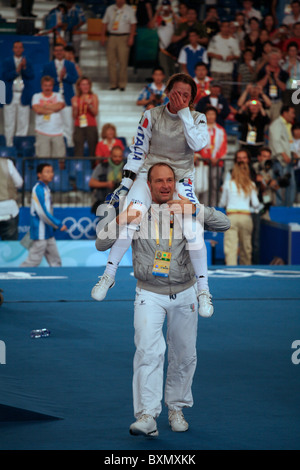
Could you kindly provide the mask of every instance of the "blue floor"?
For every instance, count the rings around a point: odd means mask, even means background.
[[[280,267],[232,270],[221,267],[212,269],[209,282],[214,301],[215,313],[211,319],[199,318],[198,337],[198,364],[193,385],[194,407],[184,413],[191,427],[187,433],[174,433],[169,429],[165,407],[158,421],[159,437],[153,440],[129,435],[128,428],[133,419],[131,381],[134,349],[133,338],[133,301],[136,281],[131,274],[132,268],[120,268],[117,275],[117,284],[101,304],[90,299],[90,291],[103,269],[85,268],[39,268],[7,270],[0,268],[0,286],[4,291],[4,302],[0,308],[0,339],[6,344],[6,365],[0,365],[0,405],[7,405],[6,414],[0,412],[0,450],[61,449],[148,450],[257,449],[300,449],[299,406],[300,366],[292,362],[292,343],[300,338],[300,267]],[[43,339],[30,339],[30,330],[44,327],[51,329],[51,337]],[[30,419],[21,419],[21,409],[47,415],[44,420],[38,420],[33,413]],[[18,279],[19,274],[30,273],[27,278]]]

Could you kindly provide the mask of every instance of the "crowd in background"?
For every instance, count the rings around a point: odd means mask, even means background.
[[[271,2],[261,7],[260,2],[245,0],[237,3],[234,18],[220,18],[218,1],[206,2],[206,10],[202,19],[198,2],[159,0],[131,1],[117,0],[107,6],[102,19],[101,43],[106,48],[110,90],[120,90],[126,93],[128,65],[130,50],[134,46],[138,27],[145,27],[157,32],[159,42],[157,61],[153,64],[152,79],[141,91],[136,102],[142,111],[157,106],[167,104],[168,100],[164,92],[168,78],[174,73],[181,72],[191,75],[197,84],[198,92],[194,104],[196,110],[206,115],[209,134],[209,144],[195,155],[195,188],[202,203],[227,207],[228,201],[224,195],[228,190],[228,182],[235,171],[224,172],[224,164],[228,151],[228,136],[230,125],[239,123],[238,146],[243,153],[250,177],[255,183],[260,204],[259,217],[269,217],[270,205],[291,206],[297,202],[300,180],[300,117],[297,90],[300,85],[300,1],[292,0],[288,15],[278,9],[282,2]],[[34,75],[31,58],[24,55],[23,42],[14,42],[12,54],[2,63],[2,80],[6,83],[7,99],[3,110],[6,145],[12,147],[14,136],[26,136],[28,132],[31,107],[35,116],[35,156],[39,158],[61,157],[62,165],[68,149],[73,148],[74,157],[84,156],[84,142],[88,143],[89,155],[99,157],[93,164],[93,171],[89,185],[95,194],[92,212],[118,184],[121,179],[125,147],[120,139],[114,123],[105,123],[99,135],[98,126],[99,98],[93,91],[91,81],[80,64],[80,50],[81,34],[77,34],[86,21],[83,9],[72,0],[59,4],[50,11],[45,20],[45,29],[37,34],[49,36],[52,56],[41,76],[41,92],[31,92]],[[0,169],[0,178],[8,172],[19,189],[20,181],[10,165]],[[16,218],[16,208],[13,203],[9,220]],[[6,216],[1,210],[2,198],[0,204],[0,227]],[[255,263],[255,241],[251,261]],[[258,226],[257,220],[251,230],[252,234]],[[248,249],[247,264],[251,262]]]

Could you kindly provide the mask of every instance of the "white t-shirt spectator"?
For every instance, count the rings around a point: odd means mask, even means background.
[[[292,26],[296,23],[300,22],[300,14],[296,19],[293,14],[288,14],[290,15],[286,15],[283,20],[282,23],[287,26]]]
[[[45,135],[51,136],[55,136],[62,135],[63,121],[61,115],[61,111],[46,115],[36,114],[35,119],[35,128],[36,132]],[[64,103],[64,101],[60,93],[55,92],[54,91],[50,97],[47,97],[41,92],[33,95],[32,102],[32,106],[37,105],[43,105],[59,103],[61,102]]]
[[[218,54],[222,56],[224,60],[221,60],[213,58],[211,60],[211,72],[225,73],[229,74],[233,72],[234,64],[233,60],[230,61],[226,60],[228,56],[232,55],[236,56],[240,56],[241,52],[237,40],[230,36],[228,39],[223,38],[220,34],[216,34],[218,35],[213,36],[208,46],[207,53],[213,53]]]

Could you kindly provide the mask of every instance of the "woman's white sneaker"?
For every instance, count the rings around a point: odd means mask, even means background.
[[[203,290],[198,294],[199,310],[199,315],[207,318],[212,316],[214,312],[214,308],[211,300],[212,296],[208,290]]]
[[[115,283],[114,279],[111,278],[108,274],[104,273],[100,278],[99,276],[99,280],[92,290],[91,293],[92,298],[98,301],[102,301],[106,296],[107,292],[110,288],[114,287]]]
[[[135,435],[142,435],[154,437],[158,436],[157,424],[155,419],[150,415],[146,414],[142,414],[136,421],[137,422],[132,423],[129,430],[130,434]]]
[[[183,412],[180,410],[169,410],[168,415],[169,423],[173,432],[184,432],[188,430],[189,426],[187,422],[184,417]]]

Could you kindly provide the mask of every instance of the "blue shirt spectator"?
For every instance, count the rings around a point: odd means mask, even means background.
[[[205,48],[199,44],[199,35],[197,31],[191,30],[189,33],[189,44],[183,47],[180,51],[178,59],[178,62],[181,66],[182,72],[188,74],[194,78],[195,76],[195,67],[197,63],[204,63],[207,65],[209,64],[209,60],[208,60],[206,48]]]

